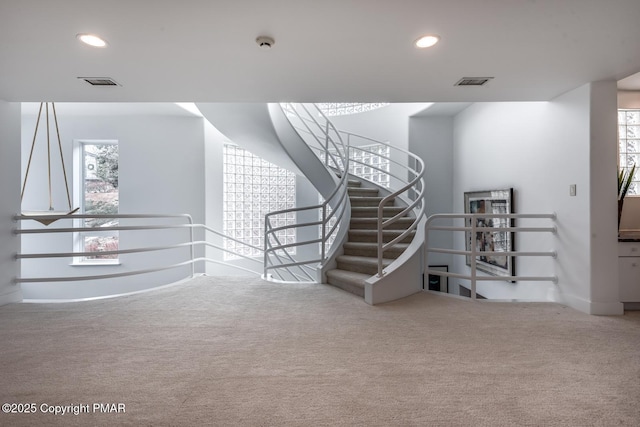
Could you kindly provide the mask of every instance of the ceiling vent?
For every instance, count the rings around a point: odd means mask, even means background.
[[[454,84],[454,86],[482,86],[486,84],[488,82],[494,78],[492,77],[464,77]]]
[[[112,79],[108,77],[79,77],[77,78],[83,80],[93,86],[120,86],[119,84]]]

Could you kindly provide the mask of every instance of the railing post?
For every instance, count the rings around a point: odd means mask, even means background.
[[[382,247],[383,245],[383,229],[382,225],[383,221],[383,207],[382,203],[378,206],[377,238],[377,258],[378,256],[377,263],[378,271],[377,276],[382,278],[383,274],[383,261],[382,263],[383,255]]]
[[[327,221],[326,220],[327,205],[326,203],[322,205],[322,221],[321,242],[321,258],[324,262],[325,259],[326,253],[326,225]]]
[[[471,272],[471,298],[476,301],[476,262],[477,251],[476,244],[476,219],[475,215],[470,217],[471,225],[470,247],[471,251],[471,258],[470,262]]]
[[[268,245],[268,236],[269,222],[268,217],[269,216],[265,215],[264,238],[263,262],[263,271],[264,279],[266,280],[268,276],[267,275],[268,271],[267,266],[268,268],[268,255],[267,251]]]
[[[325,125],[325,148],[324,146],[325,152],[325,166],[329,166],[328,162],[329,148],[329,122],[327,121]]]
[[[194,231],[193,220],[190,214],[187,217],[190,225],[190,244],[191,266],[191,273],[192,277],[195,277],[195,264],[194,243]]]

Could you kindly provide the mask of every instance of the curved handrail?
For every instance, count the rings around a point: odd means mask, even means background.
[[[407,150],[376,139],[351,132],[337,130],[342,140],[346,140],[345,148],[331,147],[316,138],[311,129],[305,122],[305,126],[299,126],[295,128],[301,136],[308,136],[311,140],[315,139],[319,144],[311,147],[325,164],[341,173],[341,179],[345,178],[346,172],[368,181],[367,176],[356,174],[355,165],[359,164],[386,176],[386,181],[390,183],[392,178],[397,182],[400,188],[392,192],[381,200],[378,206],[377,217],[378,221],[377,252],[377,271],[378,278],[384,274],[384,252],[403,240],[417,229],[418,224],[425,213],[424,192],[425,188],[424,179],[424,163],[422,159]],[[384,243],[384,230],[388,228],[399,219],[411,214],[415,219],[408,228],[389,242]],[[384,206],[391,200],[396,198],[405,199],[406,207],[395,215],[389,218],[384,219]],[[362,162],[359,158],[366,152],[377,156],[387,164],[388,168],[383,168],[376,165]],[[380,145],[388,148],[389,156],[369,152],[365,149],[373,145]],[[336,156],[342,154],[342,150],[346,150],[346,161],[337,161]],[[405,156],[408,161],[397,161],[396,156]],[[351,140],[360,140],[366,144],[354,144]],[[393,169],[397,168],[407,176],[403,176]],[[373,181],[373,185],[380,185]],[[415,166],[409,166],[412,162]]]
[[[86,214],[68,215],[64,214],[34,215],[21,214],[13,216],[15,221],[39,220],[43,219],[60,220],[99,219],[185,219],[187,224],[113,226],[100,227],[100,229],[84,227],[53,227],[29,229],[14,229],[14,234],[46,234],[67,232],[120,230],[133,231],[154,230],[189,229],[189,241],[181,243],[159,246],[151,246],[95,252],[78,251],[67,252],[15,254],[16,259],[34,260],[48,258],[63,258],[102,255],[134,254],[183,248],[190,248],[190,255],[188,260],[174,264],[115,273],[92,275],[82,275],[62,277],[19,277],[15,279],[15,283],[65,282],[82,281],[125,277],[162,271],[190,265],[192,278],[195,274],[195,264],[199,262],[216,263],[242,270],[259,276],[263,270],[257,266],[263,263],[258,259],[228,249],[207,240],[193,240],[193,229],[201,229],[255,250],[262,251],[262,248],[255,246],[229,236],[203,224],[194,224],[191,215],[187,214]],[[195,257],[193,249],[197,246],[210,247],[257,264],[254,269],[206,257]]]
[[[403,240],[417,229],[419,221],[425,214],[424,192],[425,188],[424,178],[425,168],[423,160],[418,156],[403,148],[394,146],[386,142],[350,132],[340,131],[342,135],[346,136],[348,146],[350,150],[366,151],[352,143],[352,139],[358,138],[375,145],[381,145],[389,149],[389,157],[379,156],[388,161],[389,165],[393,164],[397,166],[407,174],[407,178],[403,178],[394,173],[387,171],[374,165],[364,163],[349,155],[351,162],[358,163],[394,178],[401,183],[401,187],[382,198],[378,205],[377,214],[377,271],[377,276],[381,277],[384,273],[384,252]],[[412,224],[396,237],[385,244],[384,239],[384,230],[401,218],[409,214],[415,215]],[[400,212],[390,218],[384,219],[384,207],[390,201],[400,197],[407,192],[407,206]],[[392,153],[407,156],[408,162],[400,162],[392,158]],[[409,166],[413,162],[415,167]]]
[[[325,165],[342,172],[329,196],[325,198],[323,202],[315,205],[281,210],[268,213],[265,218],[264,276],[269,278],[269,273],[273,272],[282,278],[279,271],[283,269],[292,274],[290,269],[295,267],[301,270],[305,276],[314,281],[305,270],[310,268],[311,264],[322,264],[327,260],[331,238],[337,233],[338,229],[344,222],[348,196],[347,186],[349,177],[344,172],[349,164],[348,151],[338,131],[324,113],[313,104],[280,103],[280,107],[297,133],[309,146],[322,152]],[[320,237],[315,239],[299,240],[293,243],[282,244],[276,234],[278,231],[312,226],[320,226]],[[297,213],[316,210],[320,219],[316,221],[298,222],[292,224],[276,227],[272,225],[272,218],[288,213]],[[305,260],[295,260],[287,249],[320,243],[320,252],[319,257]]]

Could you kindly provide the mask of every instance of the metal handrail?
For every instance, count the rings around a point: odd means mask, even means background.
[[[207,257],[196,258],[194,254],[194,247],[201,246],[213,248],[260,265],[260,260],[217,245],[207,240],[193,240],[193,229],[201,229],[255,250],[262,251],[262,248],[248,244],[202,224],[194,224],[191,216],[187,214],[164,215],[160,214],[104,214],[92,215],[88,214],[66,215],[55,214],[47,215],[28,215],[23,214],[14,216],[14,221],[41,220],[115,219],[186,219],[188,224],[127,226],[126,228],[118,226],[105,226],[93,228],[87,227],[51,227],[32,229],[14,229],[14,234],[47,234],[63,232],[92,231],[98,232],[116,230],[139,231],[157,229],[189,229],[190,237],[188,242],[159,246],[152,246],[96,252],[77,251],[69,252],[15,254],[16,259],[35,259],[76,257],[96,255],[110,255],[131,254],[167,250],[190,247],[190,260],[165,266],[116,273],[93,275],[83,275],[64,277],[45,277],[29,278],[19,277],[13,280],[17,283],[62,282],[104,279],[124,277],[163,271],[180,267],[191,265],[191,277],[195,276],[195,263],[202,262],[221,264],[235,268],[258,275],[262,273],[261,268],[255,270],[231,263],[223,262]]]
[[[388,171],[384,170],[373,165],[367,164],[352,158],[351,161],[379,171],[385,173],[403,183],[404,185],[383,198],[378,204],[377,215],[378,222],[377,231],[377,276],[381,277],[384,273],[384,252],[403,240],[416,230],[419,222],[425,214],[424,192],[425,188],[424,177],[425,169],[423,160],[418,156],[403,148],[394,146],[386,142],[378,140],[351,132],[339,131],[346,137],[348,149],[361,149],[352,143],[351,138],[363,139],[371,144],[367,146],[381,145],[389,148],[389,157],[377,155],[402,168],[407,174],[409,178],[402,178]],[[384,230],[401,218],[410,213],[415,214],[415,220],[401,234],[385,244],[383,240]],[[385,220],[384,215],[384,207],[391,200],[399,198],[403,193],[414,192],[407,197],[410,201],[405,209],[397,214]],[[407,156],[408,160],[406,164],[393,159],[392,153],[399,153]],[[409,165],[412,161],[416,164],[415,169]]]
[[[478,227],[476,218],[523,219],[547,219],[555,222],[557,214],[516,214],[466,213],[464,214],[436,214],[428,217],[425,227],[425,274],[437,275],[467,280],[471,281],[471,298],[475,300],[477,295],[476,290],[477,281],[545,281],[557,283],[557,276],[516,276],[512,275],[488,276],[478,276],[477,271],[477,256],[482,255],[491,255],[529,257],[546,257],[557,258],[557,251],[480,251],[474,244],[470,245],[470,250],[460,250],[444,248],[430,247],[428,243],[429,231],[449,231],[471,233],[472,237],[477,232],[481,232],[546,233],[557,234],[557,229],[554,225],[550,227],[543,226],[523,227],[512,226],[502,227]],[[428,253],[437,253],[468,256],[470,260],[470,274],[465,274],[429,269]],[[459,226],[432,226],[433,222],[444,219],[451,220],[461,219],[470,221],[471,225]]]
[[[330,194],[323,202],[316,205],[292,208],[271,212],[265,215],[264,277],[268,277],[269,272],[274,272],[282,278],[278,271],[284,269],[291,275],[298,277],[289,269],[296,267],[303,271],[304,276],[311,279],[306,270],[311,269],[310,265],[326,262],[328,254],[328,241],[342,224],[348,198],[347,186],[348,178],[346,173],[342,173],[338,181]],[[320,150],[323,154],[325,165],[332,167],[341,172],[348,168],[349,160],[345,154],[347,151],[339,132],[321,110],[313,104],[301,104],[283,103],[279,105],[294,128],[310,147]],[[320,226],[320,237],[316,239],[304,240],[299,240],[294,243],[282,244],[276,234],[278,231],[311,226]],[[283,226],[273,227],[271,221],[273,217],[288,213],[297,213],[312,210],[318,211],[319,220],[315,221],[299,222]],[[320,243],[320,257],[306,260],[294,260],[287,249]],[[316,146],[311,145],[302,135],[307,135]],[[328,227],[328,225],[334,218],[336,223]]]
[[[338,130],[343,140],[347,139],[346,148],[350,164],[360,164],[384,174],[390,178],[394,178],[403,185],[400,189],[394,191],[382,199],[378,206],[377,216],[378,220],[377,253],[377,276],[381,277],[384,273],[384,252],[393,247],[417,229],[418,223],[425,214],[424,193],[425,186],[424,179],[424,163],[422,159],[407,150],[376,139],[351,132]],[[386,170],[372,164],[365,163],[357,159],[357,156],[353,155],[355,151],[365,152],[372,154],[388,161],[389,165],[398,165],[410,178],[402,177],[390,170]],[[413,201],[409,201],[406,208],[391,218],[384,219],[384,206],[391,200],[407,192],[413,192]],[[409,214],[413,214],[415,219],[410,226],[398,236],[385,244],[383,240],[384,230],[399,219]],[[362,149],[376,145],[381,145],[389,148],[390,153],[388,157]],[[321,160],[328,158],[325,153],[327,146],[311,147]],[[349,164],[344,167],[340,165],[329,165],[341,172],[344,178],[344,171],[350,171]],[[408,162],[401,162],[394,159],[391,153],[407,156]],[[354,145],[351,140],[356,138],[366,140],[367,145]],[[307,134],[311,133],[305,128],[295,128],[301,134]],[[334,152],[329,154],[341,153],[338,149],[334,147]],[[411,160],[416,164],[415,169],[410,166]],[[365,176],[354,175],[366,180]]]

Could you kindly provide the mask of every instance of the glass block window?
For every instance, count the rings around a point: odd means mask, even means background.
[[[296,193],[295,174],[270,163],[231,143],[226,143],[223,148],[223,229],[224,233],[238,240],[260,248],[264,248],[264,218],[267,213],[295,207]],[[262,256],[262,252],[228,239],[224,239],[224,247],[241,255],[256,257]],[[272,226],[277,227],[294,224],[296,219],[294,212],[271,217]],[[281,244],[296,243],[296,228],[291,228],[276,232]],[[225,251],[224,260],[239,258]],[[295,254],[295,247],[287,249],[290,254]]]
[[[630,195],[640,195],[640,166],[640,110],[618,110],[618,120],[619,128],[618,132],[619,144],[619,167],[629,170],[635,164],[637,168],[634,178],[627,194]]]
[[[351,174],[373,182],[384,187],[389,187],[389,163],[390,147],[380,144],[373,144],[375,145],[362,146],[357,149],[351,148],[349,168]],[[371,166],[381,169],[382,171],[375,169]]]
[[[389,103],[317,103],[316,106],[327,116],[337,116],[346,115],[365,112],[380,108],[389,105]]]
[[[329,252],[334,242],[336,237],[339,230],[339,227],[338,227],[329,235],[325,244],[325,254]],[[325,227],[327,234],[331,229],[337,222],[337,218],[335,216],[330,218]],[[326,213],[328,217],[333,211],[331,207],[327,204]],[[321,239],[322,237],[322,224],[318,228],[318,234]],[[325,199],[319,194],[319,204],[324,203]],[[322,211],[320,208],[318,219],[322,222]],[[321,242],[319,245],[319,251],[321,251]]]

